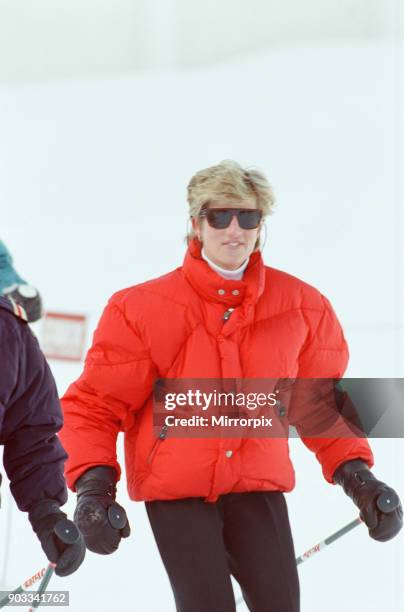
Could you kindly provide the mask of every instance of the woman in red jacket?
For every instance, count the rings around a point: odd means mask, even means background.
[[[348,353],[342,330],[328,300],[311,286],[283,272],[264,265],[259,248],[264,218],[273,206],[273,193],[263,173],[246,169],[229,160],[196,173],[188,185],[188,200],[192,229],[183,266],[159,278],[115,293],[105,308],[86,359],[84,373],[68,390],[62,400],[65,422],[61,437],[68,454],[67,481],[78,497],[75,516],[90,550],[103,554],[111,553],[130,532],[124,509],[115,502],[116,483],[121,474],[115,451],[118,432],[125,431],[125,460],[129,496],[135,500],[144,500],[155,538],[172,585],[178,612],[231,612],[235,607],[230,575],[238,581],[249,609],[255,612],[297,612],[299,608],[299,587],[294,550],[284,493],[294,487],[294,476],[286,437],[228,438],[222,432],[213,438],[170,436],[170,429],[165,423],[156,437],[153,431],[153,383],[158,379],[217,379],[340,378],[346,368]],[[387,515],[380,514],[375,505],[378,495],[387,488],[369,472],[374,460],[366,439],[357,437],[326,438],[302,436],[303,441],[317,456],[327,481],[341,484],[360,509],[371,536],[382,541],[393,537],[402,526],[402,507]]]

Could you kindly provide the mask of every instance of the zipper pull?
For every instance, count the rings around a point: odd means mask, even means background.
[[[234,310],[234,308],[229,308],[228,311],[227,309],[223,315],[223,317],[224,321],[228,321],[231,315]]]
[[[168,425],[163,425],[163,426],[158,436],[158,437],[160,440],[164,440],[167,436]]]

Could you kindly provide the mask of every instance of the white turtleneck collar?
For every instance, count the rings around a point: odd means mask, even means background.
[[[235,270],[230,270],[224,269],[220,267],[209,259],[205,253],[203,248],[201,254],[202,257],[215,272],[224,278],[228,280],[241,280],[243,276],[244,272],[247,267],[249,260],[249,258],[238,268]]]

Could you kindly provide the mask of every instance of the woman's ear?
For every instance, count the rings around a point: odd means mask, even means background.
[[[200,240],[201,242],[201,229],[199,219],[195,218],[197,217],[192,217],[191,220],[193,230],[199,241]]]
[[[262,250],[265,245],[267,238],[267,228],[266,223],[264,219],[262,219],[258,227],[257,239],[255,245],[254,250]],[[263,238],[263,242],[261,239],[263,233],[264,234]]]

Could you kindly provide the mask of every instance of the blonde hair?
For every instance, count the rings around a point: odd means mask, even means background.
[[[272,188],[264,174],[260,171],[253,168],[244,168],[234,160],[224,160],[218,164],[199,171],[191,179],[187,187],[187,199],[189,206],[189,213],[190,217],[198,216],[202,208],[212,200],[244,200],[252,197],[256,197],[257,208],[263,211],[264,216],[272,214],[275,200]],[[192,228],[187,236],[188,240],[196,236]]]

